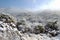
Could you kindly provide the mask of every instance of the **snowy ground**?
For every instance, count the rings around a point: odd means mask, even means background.
[[[7,15],[4,14],[8,14],[8,13],[10,14],[9,12],[7,13],[7,12],[3,13],[4,15],[2,17],[0,13],[0,40],[60,40],[60,34],[57,35],[55,36],[50,35],[49,32],[53,32],[53,35],[55,35],[57,32],[56,30],[53,30],[51,29],[52,31],[49,30],[47,34],[46,33],[40,33],[41,30],[39,30],[39,28],[36,26],[39,25],[42,26],[44,28],[44,27],[48,22],[53,22],[57,20],[58,22],[57,24],[60,31],[60,25],[59,25],[60,24],[60,16],[55,14],[48,14],[47,12],[46,15],[44,13],[43,14],[41,13],[41,14],[34,14],[34,15],[33,14],[27,14],[27,13],[19,13],[17,14],[16,15],[14,14],[15,12],[13,14],[11,12],[12,16],[10,15],[7,16]],[[13,16],[15,16],[13,17]],[[38,29],[38,30],[37,29]],[[45,30],[45,29],[44,29]],[[47,30],[48,30],[48,29]]]

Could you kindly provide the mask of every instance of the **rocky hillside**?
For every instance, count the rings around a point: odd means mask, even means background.
[[[59,32],[60,29],[57,27],[59,27],[57,23],[58,21],[49,22],[45,24],[45,25],[40,22],[36,22],[33,20],[32,22],[27,20],[30,20],[30,17],[26,19],[25,18],[18,20],[16,19],[12,16],[5,14],[0,14],[0,40],[60,40],[59,38],[60,30]]]

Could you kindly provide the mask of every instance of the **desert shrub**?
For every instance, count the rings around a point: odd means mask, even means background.
[[[43,26],[38,25],[38,26],[40,33],[43,33],[45,31],[43,27]]]
[[[48,22],[45,27],[46,29],[50,29],[49,28],[53,30],[58,30],[57,21],[53,22]]]
[[[59,31],[57,23],[57,21],[53,21],[55,22],[48,22],[45,26],[45,34],[47,32],[48,33],[52,36],[57,36],[60,32],[57,31]]]
[[[25,25],[25,22],[20,22],[22,21],[18,22],[17,21],[17,25]]]
[[[17,28],[19,28],[17,27],[23,23],[17,22],[16,25]]]
[[[12,16],[3,14],[0,14],[0,21],[3,21],[7,23],[15,22],[15,21]],[[6,20],[3,20],[4,19]]]
[[[40,33],[44,32],[44,28],[43,27],[38,25],[38,26]]]
[[[45,30],[43,26],[37,25],[34,29],[34,33],[37,34],[46,32],[45,31]]]
[[[21,22],[17,22],[16,25],[17,28],[20,32],[21,27],[20,29],[19,25],[26,25]]]

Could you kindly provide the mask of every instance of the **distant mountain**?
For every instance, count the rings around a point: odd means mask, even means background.
[[[0,13],[9,14],[15,17],[19,17],[18,18],[26,16],[33,16],[31,17],[36,16],[36,17],[39,16],[41,18],[46,19],[44,20],[51,19],[59,19],[60,21],[60,11],[56,10],[49,10],[37,11],[33,12],[28,10],[21,9],[11,8],[0,8]]]
[[[40,12],[39,14],[39,11],[37,15],[42,17],[44,19],[60,19],[60,11],[56,11],[47,10]]]

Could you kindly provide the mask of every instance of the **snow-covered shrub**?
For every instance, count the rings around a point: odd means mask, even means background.
[[[46,32],[45,31],[45,30],[43,26],[39,25],[38,25],[34,28],[34,32],[37,34]]]
[[[22,25],[23,25],[22,22],[17,22],[16,26],[19,31],[20,31],[21,28],[24,28],[19,26]]]
[[[45,28],[49,30],[49,29],[54,30],[58,30],[57,21],[53,22],[48,22],[45,27]]]
[[[38,27],[40,31],[40,33],[42,33],[46,30],[43,28],[43,26],[38,25]]]
[[[6,23],[8,23],[15,22],[15,21],[12,16],[4,14],[0,14],[0,21],[2,21]]]
[[[53,22],[48,22],[45,27],[45,32],[49,33],[51,36],[56,36],[60,33],[58,32],[59,30],[57,25],[57,21]]]

